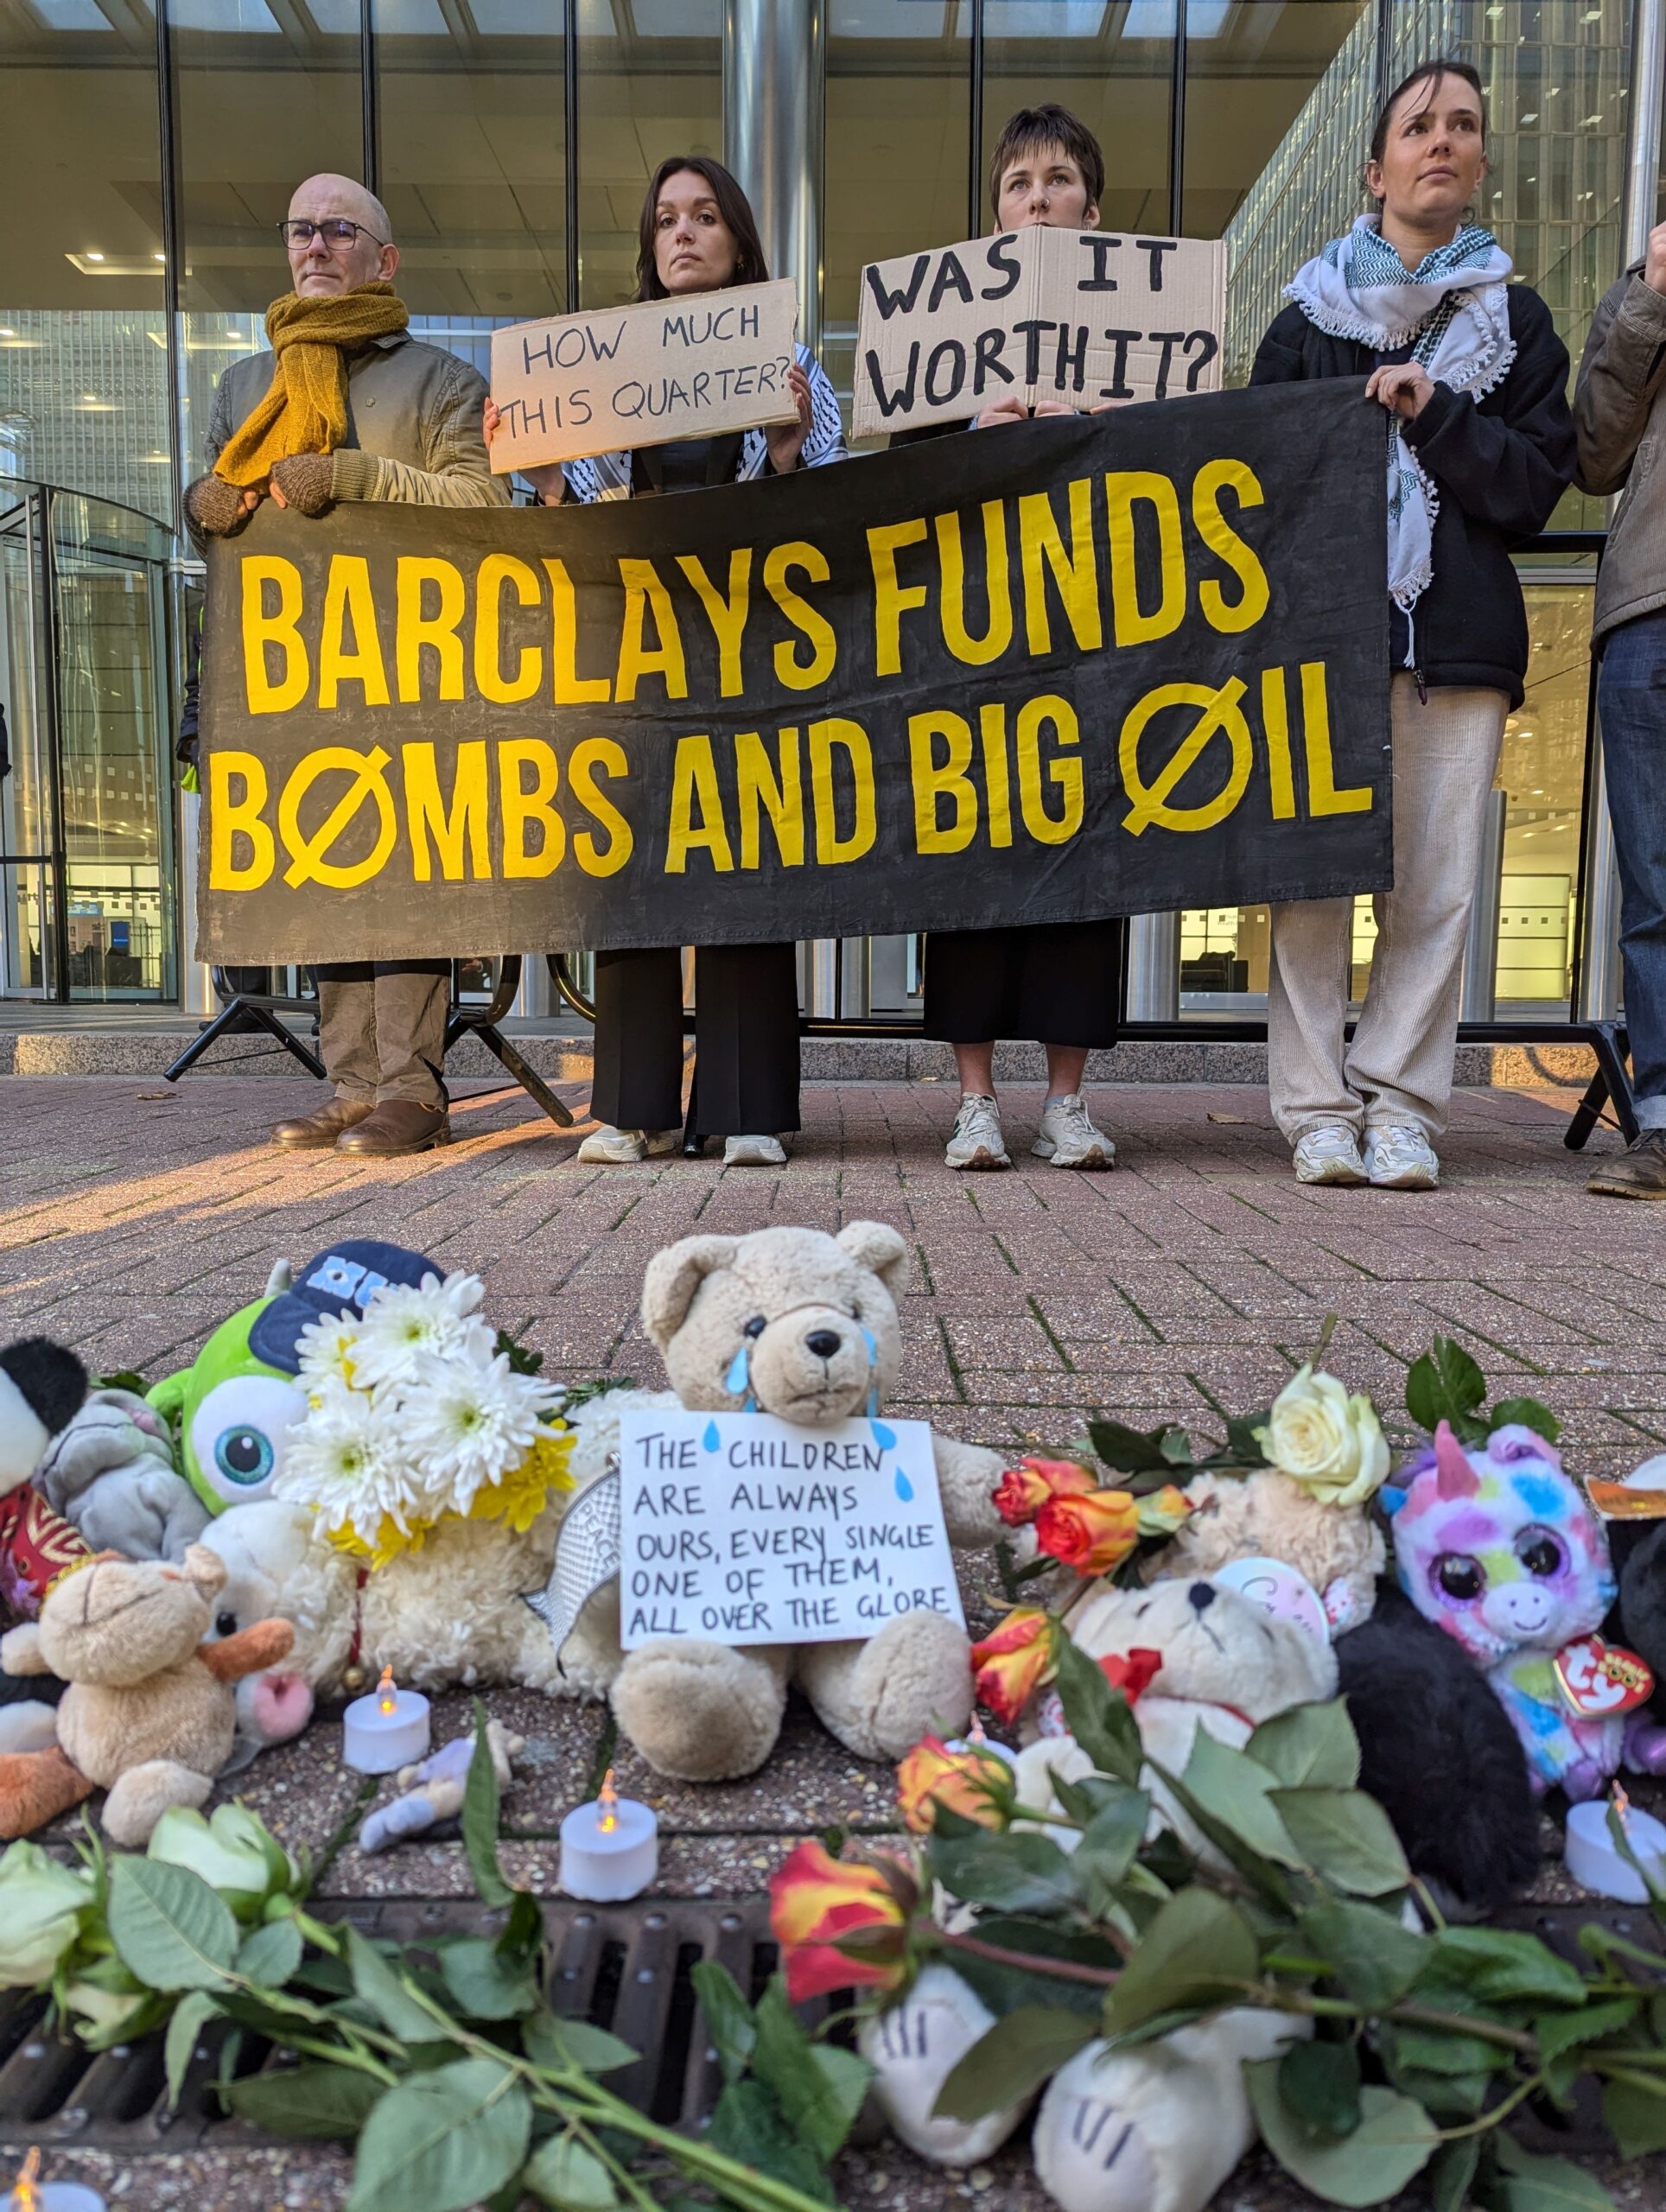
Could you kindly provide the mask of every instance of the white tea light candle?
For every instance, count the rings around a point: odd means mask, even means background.
[[[389,1773],[425,1759],[430,1749],[430,1709],[429,1699],[416,1691],[396,1689],[391,1668],[385,1668],[376,1689],[350,1704],[345,1714],[343,1754],[346,1764],[359,1772],[372,1775]]]
[[[609,1768],[598,1798],[582,1804],[563,1818],[560,1832],[559,1885],[571,1897],[596,1902],[622,1902],[638,1896],[652,1883],[658,1872],[658,1822],[651,1808],[637,1801],[618,1796]]]
[[[67,2181],[41,2182],[39,2177],[41,2157],[38,2148],[31,2148],[1,2212],[107,2212],[106,2199],[89,2185]]]
[[[1599,1799],[1570,1806],[1565,1827],[1564,1863],[1568,1874],[1587,1890],[1625,1902],[1640,1904],[1649,1903],[1649,1891],[1636,1869],[1623,1857],[1608,1827],[1609,1801]],[[1631,1848],[1657,1883],[1666,1887],[1666,1826],[1649,1814],[1631,1806],[1623,1791],[1617,1791],[1614,1802]]]

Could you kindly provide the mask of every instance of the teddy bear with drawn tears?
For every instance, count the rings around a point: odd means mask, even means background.
[[[731,1648],[715,1642],[658,1639],[621,1651],[616,1581],[589,1599],[560,1656],[564,1682],[573,1692],[609,1694],[620,1726],[653,1769],[684,1780],[715,1781],[750,1775],[767,1759],[779,1733],[789,1686],[796,1682],[830,1732],[858,1758],[897,1759],[929,1731],[953,1736],[967,1726],[973,1701],[970,1646],[962,1625],[938,1611],[913,1611],[890,1619],[866,1641]],[[882,1405],[897,1383],[902,1352],[900,1307],[909,1274],[906,1245],[889,1225],[859,1220],[834,1236],[809,1228],[776,1227],[745,1236],[693,1236],[655,1255],[645,1271],[643,1323],[662,1357],[677,1403],[690,1410],[734,1413],[747,1405],[811,1428],[828,1428]],[[1005,1533],[992,1501],[1003,1465],[996,1453],[933,1433],[935,1465],[947,1532],[953,1546],[988,1549]],[[618,1393],[585,1408],[571,1466],[594,1471],[606,1447],[606,1423],[618,1423]]]

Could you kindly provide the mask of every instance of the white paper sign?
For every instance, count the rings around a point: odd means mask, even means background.
[[[938,1494],[930,1425],[910,1421],[851,1420],[830,1428],[802,1427],[765,1414],[634,1409],[621,1414],[622,1550],[620,1573],[621,1643],[626,1649],[661,1637],[716,1641],[730,1646],[866,1639],[898,1615],[926,1609],[965,1625]]]

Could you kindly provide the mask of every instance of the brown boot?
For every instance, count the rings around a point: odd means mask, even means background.
[[[285,1149],[327,1149],[334,1147],[340,1136],[368,1118],[376,1106],[373,1098],[366,1096],[336,1096],[315,1113],[277,1124],[272,1131],[273,1142]]]
[[[1586,1187],[1589,1193],[1639,1199],[1666,1200],[1666,1128],[1651,1128],[1644,1129],[1625,1154],[1598,1167],[1589,1178]]]
[[[449,1141],[448,1117],[445,1107],[431,1108],[408,1099],[379,1100],[371,1116],[345,1133],[336,1143],[336,1152],[354,1156],[390,1157],[419,1153]]]

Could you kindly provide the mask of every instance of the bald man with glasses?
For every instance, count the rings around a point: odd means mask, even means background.
[[[197,537],[235,535],[264,496],[311,518],[346,500],[392,500],[454,507],[506,504],[507,484],[492,475],[480,429],[486,384],[461,358],[410,337],[407,311],[393,286],[399,259],[386,209],[358,182],[323,174],[300,185],[280,226],[294,288],[267,311],[270,351],[232,363],[217,385],[207,443],[207,472],[186,493],[186,515]],[[335,1096],[317,1113],[278,1125],[273,1135],[279,1147],[385,1157],[425,1151],[449,1136],[442,1071],[449,962],[430,961],[317,966],[321,1046]]]

